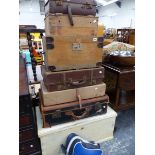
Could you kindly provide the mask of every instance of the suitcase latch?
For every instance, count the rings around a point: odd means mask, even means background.
[[[75,51],[81,51],[82,50],[82,46],[81,43],[73,43],[72,46],[72,50]]]

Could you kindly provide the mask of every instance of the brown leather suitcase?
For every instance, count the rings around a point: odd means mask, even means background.
[[[71,89],[81,87],[89,86],[103,83],[104,77],[104,67],[95,68],[87,69],[73,70],[57,72],[52,72],[45,68],[45,66],[41,66],[41,71],[43,78],[44,83],[48,91],[58,91],[67,89]]]
[[[49,92],[46,88],[43,82],[41,82],[41,90],[43,101],[43,105],[46,106],[56,105],[69,102],[78,101],[80,102],[81,100],[93,98],[98,97],[105,95],[106,85],[105,83],[100,84],[91,86],[83,87],[72,89],[63,90],[59,91]]]
[[[45,15],[49,13],[55,14],[56,13],[60,13],[67,14],[71,11],[72,14],[75,15],[91,15],[95,16],[96,14],[96,6],[97,4],[95,0],[68,0],[70,1],[66,0],[48,0],[45,4]]]
[[[72,102],[60,104],[59,105],[47,106],[48,107],[43,106],[43,101],[41,93],[39,93],[40,95],[40,110],[42,115],[43,121],[43,126],[44,128],[53,126],[54,125],[72,121],[75,120],[82,119],[87,117],[96,115],[101,114],[103,114],[107,112],[107,106],[109,102],[109,98],[107,94],[103,96],[90,99],[88,99],[82,100],[79,104],[79,101]]]
[[[56,71],[67,70],[75,69],[90,68],[94,67],[101,66],[102,58],[102,48],[98,48],[97,43],[97,38],[85,36],[56,36],[52,37],[46,36],[48,37],[43,37],[43,47],[45,54],[45,64],[50,67],[52,71]]]
[[[98,24],[98,17],[87,16],[83,16],[75,15],[72,16],[73,22],[74,25],[71,25],[69,20],[68,16],[63,14],[59,15],[54,15],[50,14],[46,16],[45,21],[45,32],[47,36],[57,36],[55,35],[62,36],[74,36],[78,35],[87,36],[92,36],[96,37],[97,36]]]

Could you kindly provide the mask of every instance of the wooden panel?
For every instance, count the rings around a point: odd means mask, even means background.
[[[19,141],[21,142],[33,139],[34,137],[34,129],[26,129],[28,130],[23,130],[19,132]]]
[[[49,24],[53,26],[58,26],[71,27],[69,28],[74,27],[72,28],[77,27],[92,27],[97,28],[98,26],[98,17],[88,16],[81,16],[75,15],[71,16],[73,17],[74,26],[71,26],[69,20],[68,15],[50,15],[45,18],[45,22],[51,23]]]
[[[93,36],[97,36],[98,26],[98,17],[80,16],[73,16],[73,18],[74,26],[71,25],[69,21],[68,15],[50,16],[52,15],[45,17],[45,31],[46,35],[57,35],[66,36],[79,35],[86,36],[84,35]]]
[[[119,81],[119,87],[124,90],[134,90],[135,88],[135,72],[128,72],[126,73],[120,74]]]
[[[32,119],[30,115],[22,115],[24,116],[20,116],[19,121],[19,125],[20,127],[24,127],[27,126],[32,125]]]
[[[66,37],[54,37],[54,43],[53,41],[54,47],[53,49],[47,49],[45,43],[44,44],[45,57],[47,65],[50,66],[55,66],[57,71],[60,70],[78,69],[83,68],[89,68],[96,67],[98,62],[99,63],[102,62],[102,49],[97,47],[97,42],[93,41],[93,38],[89,38],[85,37],[84,38]],[[73,48],[73,44],[75,43],[80,44],[80,49],[78,50],[74,50]]]
[[[26,114],[31,112],[31,104],[30,95],[27,95],[23,96],[19,96],[19,113],[22,114]]]

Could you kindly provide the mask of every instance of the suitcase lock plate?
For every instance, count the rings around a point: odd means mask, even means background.
[[[81,51],[82,50],[82,46],[81,43],[73,43],[72,46],[72,50],[75,51]]]

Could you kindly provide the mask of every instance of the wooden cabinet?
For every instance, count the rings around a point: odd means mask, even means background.
[[[106,92],[109,96],[110,100],[110,104],[114,110],[118,111],[120,110],[124,110],[135,106],[135,68],[133,67],[124,67],[116,66],[106,63],[103,64],[103,65],[105,69],[105,77],[104,82],[106,83],[107,87],[107,92]]]
[[[133,45],[135,45],[135,29],[117,29],[117,41],[130,44]]]

